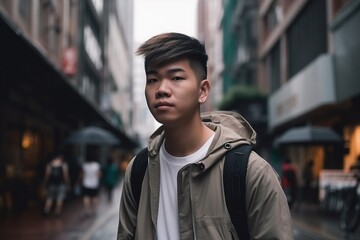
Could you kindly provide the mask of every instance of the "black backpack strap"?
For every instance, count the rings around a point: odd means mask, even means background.
[[[138,206],[139,202],[141,193],[142,184],[145,173],[148,163],[148,152],[147,148],[143,148],[137,155],[134,160],[131,172],[131,191]]]
[[[240,239],[250,239],[248,228],[247,218],[246,203],[246,178],[247,168],[249,156],[253,148],[252,146],[247,144],[243,144],[227,152],[225,159],[223,176],[225,197],[228,210],[232,222]]]

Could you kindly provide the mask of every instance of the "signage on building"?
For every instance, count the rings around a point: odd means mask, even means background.
[[[77,72],[77,53],[76,48],[72,47],[68,48],[65,48],[63,52],[62,61],[62,70],[64,73],[64,74],[72,76],[76,74]]]
[[[269,98],[268,106],[269,112],[269,128],[272,129],[278,126],[318,108],[325,105],[334,103],[336,101],[335,92],[335,83],[333,62],[331,56],[325,54],[320,56],[311,63],[303,70],[296,75]]]

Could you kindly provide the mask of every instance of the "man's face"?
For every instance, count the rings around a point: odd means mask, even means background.
[[[204,84],[208,86],[208,80],[198,81],[196,76],[187,59],[180,59],[158,67],[148,66],[146,73],[146,81],[145,94],[148,106],[151,112],[157,121],[168,126],[178,123],[185,123],[192,120],[199,112],[199,103],[205,101],[207,96],[208,91],[204,91]]]

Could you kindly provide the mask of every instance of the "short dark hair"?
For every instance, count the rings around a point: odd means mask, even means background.
[[[184,58],[188,59],[192,68],[196,74],[199,79],[202,80],[207,78],[207,62],[208,58],[204,44],[195,38],[179,33],[170,32],[157,35],[151,38],[144,43],[139,47],[137,51],[137,55],[143,55],[145,59],[145,69],[146,71],[149,65],[160,66],[170,61],[179,59]]]

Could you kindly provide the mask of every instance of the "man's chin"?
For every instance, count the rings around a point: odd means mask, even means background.
[[[165,126],[170,126],[175,124],[176,123],[176,119],[174,118],[173,118],[166,116],[162,116],[160,117],[155,117],[156,121]]]

